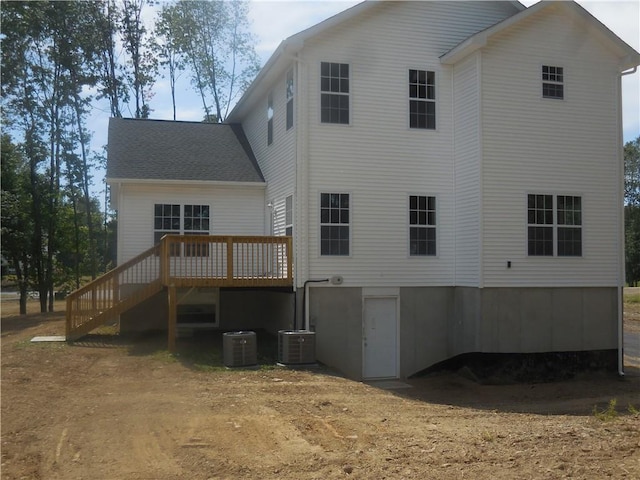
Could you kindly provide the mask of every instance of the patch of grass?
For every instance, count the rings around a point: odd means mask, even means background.
[[[219,349],[211,348],[208,349],[193,347],[188,349],[183,349],[174,355],[178,360],[189,365],[196,370],[208,372],[221,371],[226,370],[223,364],[222,353]]]
[[[604,422],[605,421],[610,421],[614,420],[618,417],[618,413],[616,409],[617,399],[614,398],[609,401],[608,406],[604,409],[600,410],[597,406],[594,406],[593,413],[594,417],[599,420]]]
[[[487,431],[483,431],[481,435],[482,440],[486,442],[492,442],[494,441],[496,437],[495,436],[492,432]]]
[[[633,404],[629,404],[628,407],[628,411],[631,415],[636,416],[640,416],[640,410],[637,409]]]

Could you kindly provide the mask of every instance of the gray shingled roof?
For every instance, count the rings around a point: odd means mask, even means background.
[[[111,118],[109,124],[107,172],[107,179],[186,180],[237,182],[264,182],[263,176],[240,125],[133,119]]]

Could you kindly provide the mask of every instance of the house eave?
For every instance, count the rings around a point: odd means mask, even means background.
[[[264,189],[268,183],[264,182],[254,182],[199,180],[187,180],[165,179],[147,179],[106,177],[106,183],[110,185],[133,184],[155,185],[170,186],[184,186],[186,185],[194,187],[244,187]]]
[[[470,37],[440,57],[441,64],[452,65],[485,46],[491,37],[518,23],[544,9],[563,9],[570,15],[584,23],[586,27],[596,32],[600,39],[608,45],[620,58],[620,72],[640,64],[640,54],[622,40],[585,9],[573,1],[563,2],[540,1],[528,8]]]
[[[383,2],[371,0],[366,0],[317,24],[306,29],[283,40],[268,60],[227,117],[226,121],[230,123],[240,123],[243,115],[250,110],[254,93],[258,97],[268,89],[276,78],[284,72],[302,49],[307,40],[354,17],[371,8],[375,7]]]

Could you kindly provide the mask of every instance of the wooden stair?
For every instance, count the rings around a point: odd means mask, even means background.
[[[110,271],[67,296],[66,321],[66,341],[73,341],[87,334],[92,330],[110,321],[116,320],[120,314],[154,295],[162,290],[163,286],[160,274],[160,243],[127,262]]]
[[[73,341],[87,334],[92,330],[110,321],[116,320],[120,314],[148,299],[166,288],[169,302],[169,338],[174,338],[177,301],[175,296],[176,288],[215,287],[293,287],[293,273],[292,238],[277,236],[247,236],[165,235],[158,244],[70,294],[67,298],[66,321],[66,341]]]

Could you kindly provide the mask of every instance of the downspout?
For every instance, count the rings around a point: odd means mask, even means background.
[[[303,318],[303,322],[302,329],[305,330],[309,330],[309,315],[308,296],[307,292],[309,283],[325,283],[331,280],[327,278],[325,279],[310,279],[305,281],[303,287],[303,307],[302,305],[303,310],[302,314]]]
[[[638,68],[636,65],[632,70],[621,72],[618,87],[618,120],[619,124],[618,133],[618,158],[621,163],[618,173],[621,177],[618,183],[621,193],[622,210],[618,215],[620,223],[618,230],[619,239],[618,246],[620,250],[619,257],[619,274],[617,290],[618,322],[618,374],[621,378],[625,376],[624,367],[624,313],[623,290],[625,275],[625,251],[624,220],[624,162],[622,159],[623,152],[621,151],[623,142],[622,135],[622,99],[621,101],[622,90],[621,77],[636,73]]]

